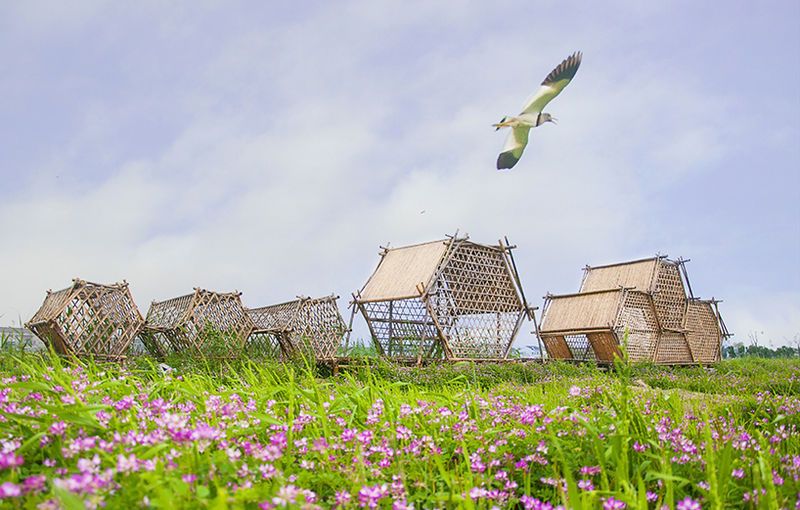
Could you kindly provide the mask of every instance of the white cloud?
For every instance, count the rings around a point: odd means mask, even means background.
[[[796,337],[800,337],[800,325],[797,320],[800,315],[800,292],[779,292],[765,293],[758,289],[738,287],[734,292],[734,298],[726,301],[720,305],[721,311],[729,327],[735,333],[730,342],[749,344],[751,335],[756,335],[762,345],[772,346],[791,345]]]
[[[75,183],[53,188],[49,170],[36,183],[0,205],[0,232],[15,239],[18,246],[0,251],[0,267],[15,268],[4,278],[0,321],[31,316],[47,287],[67,285],[72,276],[109,281],[127,278],[143,313],[150,301],[189,292],[196,285],[219,290],[243,289],[246,304],[260,305],[302,294],[338,293],[345,297],[361,285],[376,263],[378,244],[419,242],[459,230],[487,243],[507,234],[520,247],[516,255],[530,302],[537,302],[546,291],[567,292],[577,288],[581,266],[653,254],[640,240],[648,227],[648,187],[669,185],[725,156],[731,135],[719,130],[723,107],[678,77],[658,75],[653,67],[619,81],[620,66],[606,66],[589,49],[575,82],[550,107],[561,124],[536,129],[521,163],[511,172],[497,173],[493,166],[505,134],[493,132],[489,124],[518,108],[525,96],[566,51],[531,51],[532,44],[550,40],[559,27],[539,26],[535,34],[481,30],[489,9],[476,7],[461,11],[421,2],[420,9],[385,10],[372,3],[352,2],[343,11],[324,8],[285,26],[251,26],[224,33],[200,67],[187,66],[179,87],[162,84],[163,98],[132,95],[127,105],[101,104],[84,117],[79,130],[47,159],[77,171],[76,164],[105,149],[98,144],[121,118],[128,119],[139,107],[154,115],[166,110],[180,119],[176,133],[162,144],[90,173],[96,184]],[[437,42],[443,19],[454,22],[462,36]],[[604,47],[610,35],[600,30],[581,33],[581,40]],[[689,106],[685,112],[670,111],[667,100]],[[198,30],[183,26],[186,37],[199,37]],[[669,178],[653,178],[653,174],[673,170]],[[172,15],[159,30],[170,31]],[[416,47],[421,37],[431,47]]]

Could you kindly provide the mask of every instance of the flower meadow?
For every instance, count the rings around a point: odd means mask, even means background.
[[[589,508],[615,509],[636,508],[800,508],[800,362],[750,359],[723,363],[712,369],[617,366],[614,370],[551,363],[545,364],[433,366],[415,369],[368,363],[335,376],[324,376],[308,366],[249,361],[183,363],[167,373],[145,359],[124,366],[65,360],[50,355],[0,354],[0,508],[243,508],[262,509],[285,508],[519,508],[524,509]]]

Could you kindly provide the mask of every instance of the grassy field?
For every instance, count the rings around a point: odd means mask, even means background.
[[[182,362],[169,374],[143,358],[123,370],[113,365],[69,362],[49,356],[0,354],[0,506],[4,508],[462,508],[682,508],[796,508],[800,483],[800,361],[746,359],[725,362],[711,369],[620,365],[613,371],[563,364],[451,365],[411,369],[375,362],[333,377],[324,377],[302,364]]]

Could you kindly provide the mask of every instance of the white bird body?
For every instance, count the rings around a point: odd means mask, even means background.
[[[530,129],[548,122],[557,121],[548,113],[543,113],[544,107],[562,91],[571,81],[580,65],[582,57],[581,52],[576,52],[561,63],[545,78],[540,87],[526,102],[520,114],[515,117],[504,117],[499,123],[493,125],[498,129],[505,127],[512,128],[506,140],[503,150],[498,157],[497,164],[498,170],[512,168],[520,158],[528,142]]]

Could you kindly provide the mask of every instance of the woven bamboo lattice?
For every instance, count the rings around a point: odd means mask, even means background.
[[[669,364],[696,363],[710,363],[718,360],[724,329],[714,301],[706,302],[687,297],[684,260],[673,261],[661,256],[605,266],[586,267],[579,294],[546,296],[542,323],[539,333],[550,358],[563,359],[610,361],[621,352],[616,348],[624,342],[630,359],[634,361],[650,361]]]
[[[655,309],[649,295],[643,292],[633,291],[627,291],[619,317],[614,329],[614,333],[619,340],[624,340],[627,333],[627,345],[628,355],[631,361],[653,361],[659,330]]]
[[[685,335],[679,332],[664,331],[659,336],[655,357],[655,363],[672,364],[686,364],[695,362]]]
[[[586,334],[578,334],[574,335],[567,335],[563,337],[566,344],[569,350],[571,359],[582,360],[595,360],[596,356],[594,350],[593,350]]]
[[[89,282],[75,278],[72,286],[55,292],[49,291],[42,305],[26,326],[59,354],[69,354],[81,357],[89,356],[101,359],[118,359],[125,356],[130,345],[141,328],[144,321],[133,300],[126,282],[107,285]]]
[[[687,296],[678,263],[661,258],[658,262],[657,269],[654,280],[653,302],[660,326],[665,329],[680,330],[683,326]]]
[[[248,340],[248,351],[255,352],[274,357],[288,357],[300,353],[308,354],[318,359],[327,360],[335,358],[347,329],[336,303],[338,296],[333,295],[315,299],[302,297],[289,302],[247,310],[255,326]]]
[[[505,359],[527,311],[522,301],[518,277],[509,257],[511,248],[501,243],[490,246],[474,243],[465,238],[453,238],[405,247],[384,250],[380,263],[360,292],[355,295],[355,308],[365,317],[376,348],[381,355],[394,358],[497,359]]]
[[[238,292],[228,293],[220,293],[196,288],[194,293],[151,304],[141,336],[142,341],[150,353],[160,358],[172,352],[191,352],[214,356],[228,356],[241,349],[253,328],[253,322],[243,306]]]
[[[714,302],[708,301],[695,300],[688,301],[684,326],[687,339],[692,352],[698,362],[705,363],[711,363],[719,360],[722,337],[722,333],[718,319],[712,306]]]

